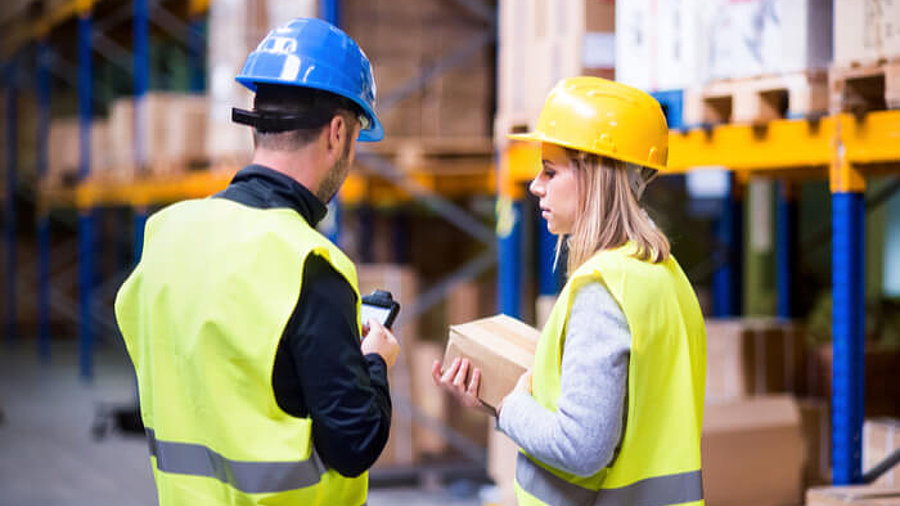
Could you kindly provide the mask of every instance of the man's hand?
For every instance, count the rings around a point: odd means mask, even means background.
[[[374,319],[370,319],[365,326],[366,334],[361,344],[361,350],[364,355],[371,353],[376,353],[382,357],[387,365],[388,369],[392,368],[400,351],[400,347],[398,342],[391,332]]]

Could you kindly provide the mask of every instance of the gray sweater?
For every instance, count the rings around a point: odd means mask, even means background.
[[[556,412],[545,409],[529,394],[515,391],[504,399],[497,426],[523,449],[541,461],[561,470],[580,476],[589,476],[608,466],[616,455],[625,424],[628,369],[631,340],[630,332],[623,311],[601,283],[589,283],[576,292],[567,325],[561,368],[560,389]]]

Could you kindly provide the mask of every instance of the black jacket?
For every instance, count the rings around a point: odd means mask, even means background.
[[[317,255],[309,255],[304,266],[300,298],[281,338],[274,365],[272,383],[276,401],[285,412],[296,417],[311,417],[313,442],[324,463],[342,475],[350,477],[360,475],[375,462],[387,442],[391,419],[391,406],[385,361],[377,354],[362,355],[357,324],[356,295],[347,281],[325,260]],[[251,165],[239,171],[226,189],[215,195],[255,208],[287,208],[295,210],[313,227],[326,215],[326,208],[309,190],[288,176],[263,166]]]

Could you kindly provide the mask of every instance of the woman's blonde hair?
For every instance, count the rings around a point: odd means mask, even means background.
[[[576,213],[573,229],[566,242],[568,253],[567,269],[569,275],[598,251],[616,248],[631,240],[638,247],[635,256],[642,260],[658,263],[666,260],[670,253],[670,244],[663,232],[659,230],[639,204],[638,199],[643,190],[642,184],[637,196],[629,180],[628,170],[641,171],[640,167],[630,165],[622,161],[574,150],[566,150],[575,173],[577,194]],[[561,236],[558,248],[563,245]]]

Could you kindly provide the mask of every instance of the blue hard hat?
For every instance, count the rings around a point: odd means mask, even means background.
[[[255,93],[259,83],[267,83],[312,88],[327,91],[351,100],[360,106],[365,113],[366,121],[359,135],[359,141],[380,141],[384,135],[383,127],[375,113],[376,87],[370,62],[356,42],[341,30],[326,21],[314,18],[295,18],[286,24],[271,31],[247,58],[236,80]]]

